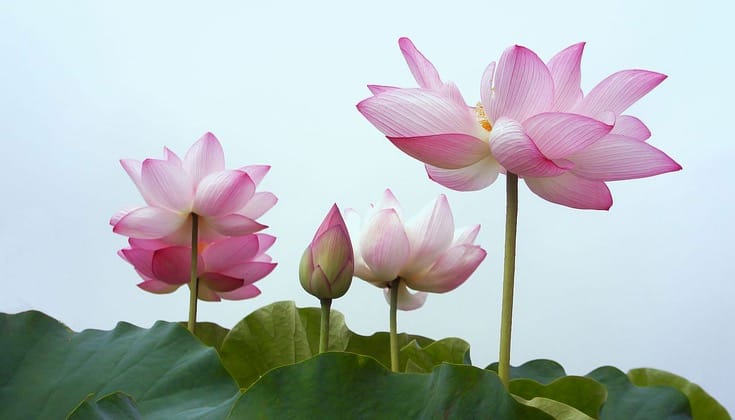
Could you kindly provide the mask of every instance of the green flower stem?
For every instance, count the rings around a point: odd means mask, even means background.
[[[192,214],[192,231],[191,254],[190,294],[188,326],[189,331],[193,334],[195,333],[198,293],[198,286],[199,282],[197,265],[198,259],[198,214]]]
[[[331,298],[320,298],[321,308],[321,326],[320,330],[319,353],[326,352],[329,344],[329,331],[330,315],[330,311],[332,300]]]
[[[398,277],[390,283],[390,340],[391,362],[391,368],[393,372],[399,372],[398,342],[397,333],[397,307],[399,287],[401,279]]]
[[[511,340],[513,297],[515,266],[518,201],[518,176],[509,172],[505,175],[507,180],[506,189],[506,211],[505,244],[504,270],[502,304],[500,344],[498,374],[506,389],[509,387],[510,371],[510,358]]]

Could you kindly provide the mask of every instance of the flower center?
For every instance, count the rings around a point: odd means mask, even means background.
[[[488,119],[483,106],[479,101],[475,108],[476,116],[477,120],[482,127],[489,132],[492,130],[492,126]]]

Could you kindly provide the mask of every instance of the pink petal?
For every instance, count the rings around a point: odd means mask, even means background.
[[[440,293],[444,293],[453,290],[466,281],[484,259],[486,255],[486,251],[475,245],[460,245],[448,249],[427,272],[417,278],[406,278],[406,284],[413,289],[427,292]]]
[[[542,154],[534,143],[523,130],[521,124],[513,120],[502,118],[496,122],[490,134],[490,147],[493,154],[500,164],[509,171],[524,177],[529,176],[540,177],[557,175],[564,173],[566,169],[560,167]]]
[[[267,226],[259,223],[245,216],[238,214],[231,214],[223,216],[208,217],[207,220],[208,225],[215,231],[224,236],[241,236],[257,232],[266,228]]]
[[[191,249],[187,247],[170,247],[154,251],[152,261],[152,270],[155,279],[171,284],[178,285],[185,284],[190,281],[191,271]]]
[[[276,241],[276,237],[268,234],[264,234],[260,233],[255,235],[258,239],[259,243],[259,253],[266,252],[274,243]]]
[[[375,85],[367,85],[368,88],[373,95],[377,95],[377,94],[392,90],[399,89],[401,88],[391,86]]]
[[[221,298],[229,300],[240,300],[249,299],[257,296],[262,293],[256,286],[250,285],[246,285],[242,287],[230,292],[222,292],[218,293]]]
[[[188,174],[179,166],[168,161],[151,159],[147,159],[142,162],[141,177],[141,182],[145,192],[143,196],[161,204],[159,205],[173,211],[190,212],[192,202],[194,195],[194,187]]]
[[[384,281],[391,281],[397,277],[410,255],[409,241],[402,223],[395,209],[385,209],[379,211],[371,217],[363,228],[363,232],[360,243],[360,249],[365,262],[377,279]]]
[[[251,198],[245,206],[238,210],[238,213],[252,219],[256,219],[260,217],[273,207],[278,202],[278,198],[271,192],[256,192]]]
[[[217,293],[222,292],[234,291],[236,289],[243,286],[243,279],[228,276],[221,273],[213,272],[205,272],[200,275],[200,283],[204,282],[207,288]]]
[[[624,70],[611,75],[595,86],[578,106],[576,111],[586,115],[593,116],[603,111],[610,111],[618,115],[661,83],[667,76],[659,73],[643,70]]]
[[[428,296],[428,294],[424,292],[411,293],[406,286],[405,282],[400,282],[399,285],[397,310],[398,309],[405,311],[415,310],[423,306]],[[383,289],[386,300],[390,305],[390,289],[386,287]]]
[[[448,248],[453,239],[454,227],[453,217],[446,196],[442,194],[435,201],[427,206],[419,213],[406,223],[406,232],[411,248],[410,267],[406,267],[401,271],[401,275],[409,276],[414,273],[425,271],[436,259],[439,255]]]
[[[161,205],[156,201],[155,196],[151,196],[143,186],[141,177],[142,171],[142,163],[139,161],[131,159],[121,159],[120,164],[134,183],[136,187],[143,197],[146,203],[150,206]]]
[[[317,230],[312,240],[312,243],[319,237],[324,233],[331,228],[335,226],[341,226],[345,232],[347,228],[343,218],[337,205],[333,204]]]
[[[421,88],[434,89],[440,89],[443,85],[437,71],[431,62],[424,57],[416,48],[410,39],[404,37],[399,39],[399,46],[413,76]]]
[[[379,130],[389,137],[414,137],[449,133],[464,134],[477,137],[481,135],[483,130],[477,121],[473,112],[467,107],[446,96],[434,91],[418,89],[398,89],[388,91],[366,99],[357,105],[358,110]]]
[[[555,98],[552,107],[553,110],[564,111],[570,110],[582,99],[583,95],[580,85],[581,81],[581,72],[580,65],[585,43],[581,42],[570,46],[560,52],[549,61],[547,66],[554,82],[554,88]]]
[[[190,175],[193,182],[197,184],[208,175],[225,170],[225,159],[223,150],[217,138],[211,132],[207,132],[196,142],[190,148],[185,155],[183,164],[186,171]]]
[[[560,113],[542,113],[531,117],[523,123],[523,128],[544,156],[550,159],[562,159],[598,141],[611,131],[613,127],[595,119],[576,114]]]
[[[610,134],[624,136],[636,139],[636,140],[643,141],[647,140],[652,134],[645,124],[636,117],[625,115],[621,115],[616,118],[614,126]]]
[[[492,184],[503,169],[493,156],[490,155],[472,165],[459,169],[444,169],[426,165],[425,168],[430,179],[448,188],[459,191],[473,191],[480,190]]]
[[[452,242],[452,246],[463,245],[469,245],[473,244],[479,233],[480,227],[479,224],[460,230],[456,231],[454,235],[454,241]]]
[[[255,192],[255,185],[247,173],[237,170],[228,170],[211,174],[207,176],[199,183],[192,208],[192,211],[202,216],[219,216],[231,213],[236,212],[246,205]]]
[[[362,222],[361,216],[353,209],[347,208],[344,212],[345,220],[352,243],[354,255],[354,275],[379,287],[385,287],[385,281],[382,281],[376,278],[370,269],[365,263],[360,250],[360,229]]]
[[[591,180],[610,181],[632,179],[647,177],[680,170],[681,166],[663,152],[647,143],[633,138],[614,136],[610,135],[578,153],[569,159],[576,163],[572,173]]]
[[[259,185],[265,176],[269,171],[271,167],[270,165],[250,165],[240,168],[239,170],[244,172],[248,174],[256,186]]]
[[[223,272],[236,265],[249,260],[257,254],[259,250],[259,242],[257,236],[253,235],[247,235],[224,239],[213,243],[206,247],[201,253],[207,271],[212,272]]]
[[[516,45],[505,50],[498,63],[494,78],[494,94],[488,102],[483,101],[483,106],[492,124],[502,117],[512,118],[518,121],[522,121],[535,114],[549,110],[554,98],[554,87],[553,80],[546,66],[532,50]]]
[[[400,219],[402,208],[400,203],[390,189],[386,189],[381,197],[381,200],[376,204],[375,208],[376,210],[391,209],[395,209]]]
[[[221,301],[220,295],[216,292],[208,288],[206,282],[199,282],[198,293],[198,299],[203,301],[216,302]],[[228,293],[226,292],[220,292],[223,293]],[[191,289],[191,286],[188,287]]]
[[[493,100],[494,93],[493,86],[496,67],[496,62],[491,62],[485,69],[481,78],[480,95],[483,106],[486,112],[488,108],[486,108]]]
[[[593,181],[581,178],[571,173],[566,173],[560,176],[543,178],[524,178],[525,182],[534,193],[551,202],[574,208],[583,209],[608,210],[612,205],[612,198],[609,190],[603,181]]]
[[[143,207],[134,210],[121,217],[113,227],[113,232],[131,237],[145,239],[155,239],[164,237],[174,232],[182,226],[186,221],[188,215],[184,215],[161,208],[155,207]]]
[[[244,285],[256,282],[269,274],[274,270],[278,263],[253,261],[251,262],[247,262],[233,266],[233,268],[227,270],[226,274],[243,280]]]
[[[160,281],[156,280],[147,280],[136,285],[142,289],[149,292],[157,294],[164,294],[171,293],[179,288],[182,285],[174,285]]]
[[[123,249],[119,251],[122,258],[127,262],[131,264],[139,273],[142,277],[149,278],[155,278],[152,267],[153,255],[153,250],[135,249]]]
[[[171,150],[164,146],[164,160],[165,160],[178,166],[184,167],[182,161],[175,152],[171,151]]]
[[[488,155],[490,151],[487,143],[475,137],[464,134],[440,134],[436,135],[413,137],[387,137],[392,143],[405,153],[427,164],[446,169],[459,169],[474,164]]]

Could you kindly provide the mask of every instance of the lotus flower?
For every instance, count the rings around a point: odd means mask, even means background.
[[[209,243],[226,237],[247,235],[261,230],[267,227],[255,221],[276,203],[276,197],[271,192],[256,192],[256,186],[269,170],[269,166],[258,165],[248,166],[235,170],[225,170],[223,150],[217,138],[212,133],[206,133],[188,151],[183,160],[168,149],[164,147],[164,160],[147,159],[142,162],[128,159],[121,160],[121,164],[136,185],[147,205],[118,213],[110,221],[114,232],[138,239],[159,239],[174,245],[188,245],[191,240],[191,214],[199,215],[199,239]]]
[[[331,299],[338,298],[344,295],[350,287],[354,270],[354,261],[353,250],[347,228],[336,203],[331,209],[303,254],[299,269],[299,274],[301,285],[307,292],[320,299]]]
[[[396,278],[401,278],[398,300],[398,308],[404,310],[417,309],[423,305],[427,296],[424,292],[443,293],[453,290],[466,281],[486,256],[486,251],[473,243],[479,231],[479,224],[455,232],[453,217],[446,197],[441,195],[410,220],[405,221],[400,204],[388,188],[379,203],[371,207],[362,218],[352,210],[347,212],[349,228],[355,254],[355,275],[384,290]],[[407,287],[420,292],[411,293]]]
[[[238,237],[227,238],[214,242],[200,242],[198,256],[199,299],[207,301],[234,300],[248,299],[259,295],[260,291],[253,283],[263,278],[275,268],[276,264],[271,261],[271,257],[265,253],[275,241],[275,237],[265,234],[252,234]],[[138,284],[141,289],[158,294],[170,293],[190,281],[191,248],[186,246],[172,246],[162,241],[129,238],[130,248],[122,249],[118,253],[122,258],[133,266],[144,281]]]
[[[659,84],[666,76],[643,70],[626,70],[614,74],[604,80],[585,97],[580,88],[580,63],[583,44],[577,44],[563,50],[545,65],[532,50],[519,46],[508,48],[497,63],[488,65],[481,82],[481,102],[474,107],[468,107],[454,84],[442,82],[435,68],[406,37],[398,43],[420,88],[410,89],[370,85],[373,95],[358,104],[358,110],[398,148],[425,163],[430,179],[459,191],[479,190],[491,184],[500,172],[507,170],[522,177],[533,192],[550,201],[575,208],[608,209],[613,202],[605,181],[639,178],[677,170],[682,168],[664,153],[644,142],[651,134],[636,117],[621,115],[627,108]]]

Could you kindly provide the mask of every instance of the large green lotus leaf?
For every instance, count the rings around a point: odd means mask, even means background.
[[[567,375],[561,365],[554,361],[546,359],[538,359],[529,361],[517,367],[510,366],[510,379],[520,378],[527,379],[532,379],[542,384],[547,384]],[[498,364],[496,361],[485,368],[491,370],[497,373],[498,369]]]
[[[67,418],[70,420],[135,420],[142,419],[142,416],[138,410],[131,396],[121,392],[115,392],[95,401],[93,394],[89,396],[71,412]]]
[[[577,376],[566,376],[557,379],[547,384],[542,384],[532,379],[514,379],[510,381],[510,393],[528,400],[539,398],[553,400],[574,408],[589,417],[596,418],[607,397],[607,390],[603,385],[593,379]]]
[[[226,335],[229,333],[229,330],[215,323],[207,322],[197,322],[195,328],[195,334],[200,341],[206,345],[214,348],[219,351]],[[178,322],[184,328],[188,328],[188,323],[186,322]]]
[[[627,375],[633,384],[640,386],[669,386],[677,389],[687,396],[689,401],[693,418],[697,419],[728,420],[731,418],[726,409],[722,406],[699,386],[677,375],[661,370],[649,368],[640,368],[629,371]]]
[[[121,322],[111,331],[86,330],[76,334],[57,321],[39,312],[31,311],[14,315],[0,314],[0,419],[62,418],[90,396],[103,396],[119,391],[130,395],[145,418],[223,418],[238,395],[237,385],[222,366],[214,349],[205,346],[183,328],[174,323],[158,322],[150,329],[143,329]]]
[[[515,395],[514,396],[517,400],[525,405],[539,409],[557,420],[593,420],[597,417],[591,417],[575,408],[558,401],[552,399],[540,397],[535,397],[528,401]]]
[[[391,368],[390,351],[390,336],[388,332],[378,332],[368,336],[364,336],[350,332],[349,342],[345,351],[358,354],[371,356],[377,360],[387,368]],[[415,347],[423,350],[435,341],[422,336],[400,333],[397,337],[399,352],[399,371],[405,371],[408,360],[408,356],[414,351],[409,349]],[[422,369],[417,366],[416,369]]]
[[[232,418],[265,419],[336,419],[340,418],[359,419],[448,419],[495,418],[552,419],[541,410],[520,403],[507,393],[494,373],[470,366],[441,364],[429,374],[407,373],[392,373],[373,358],[350,353],[329,352],[294,365],[284,366],[271,371],[250,387],[236,404],[231,414]]]
[[[600,382],[607,388],[608,398],[600,413],[600,418],[614,420],[618,419],[635,420],[664,419],[691,419],[690,408],[687,397],[675,388],[660,386],[652,386],[638,387],[631,382],[626,374],[614,367],[605,366],[594,370],[585,376]]]
[[[458,338],[446,338],[429,344],[425,347],[421,347],[415,339],[400,350],[400,357],[405,360],[405,365],[402,370],[408,372],[429,372],[436,366],[444,362],[458,364],[471,364],[469,353],[470,348],[469,343]]]

